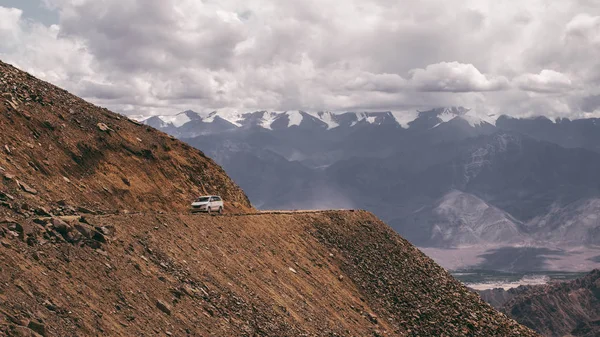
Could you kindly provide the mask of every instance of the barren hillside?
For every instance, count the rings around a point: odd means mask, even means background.
[[[368,212],[324,212],[324,213],[223,216],[160,214],[94,216],[73,220],[64,229],[57,220],[44,228],[30,221],[22,222],[25,241],[13,238],[5,226],[0,253],[0,298],[1,302],[0,331],[11,332],[41,321],[47,336],[88,335],[135,336],[165,334],[177,336],[387,336],[531,336],[535,335],[497,312],[466,289],[442,269]],[[96,227],[102,234],[83,235],[78,241],[72,233],[95,231]]]
[[[0,61],[0,175],[2,179],[1,191],[28,205],[49,209],[58,209],[70,205],[82,206],[92,210],[112,211],[123,210],[161,210],[165,211],[184,210],[196,195],[208,193],[220,194],[230,203],[235,203],[244,209],[251,205],[243,192],[225,173],[221,168],[201,152],[158,131],[96,106]],[[12,202],[13,198],[0,195],[0,202]]]
[[[244,194],[216,164],[199,152],[159,132],[92,105],[4,64],[0,64],[2,99],[0,106],[0,129],[2,178],[0,188],[0,335],[17,336],[491,336],[535,336],[533,332],[496,311],[370,213],[346,211],[278,213],[269,214],[255,213]],[[191,215],[184,212],[191,198],[200,193],[220,193],[235,211],[223,216]]]
[[[501,306],[501,310],[521,323],[539,332],[545,336],[554,337],[566,336],[591,337],[600,336],[600,270],[595,270],[578,280],[547,285],[532,286],[516,291],[510,300]]]

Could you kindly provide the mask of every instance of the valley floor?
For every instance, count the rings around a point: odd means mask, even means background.
[[[493,247],[487,246],[485,247],[468,247],[448,249],[438,248],[419,248],[426,254],[443,267],[449,270],[462,270],[475,269],[522,272],[556,271],[571,272],[587,272],[600,267],[600,248],[590,247],[572,247],[566,248],[554,247],[531,247],[501,246]]]

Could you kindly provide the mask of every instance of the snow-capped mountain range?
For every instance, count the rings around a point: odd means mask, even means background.
[[[373,211],[409,240],[422,246],[450,247],[468,245],[527,244],[552,243],[556,245],[600,245],[600,218],[596,216],[600,199],[600,119],[550,119],[543,117],[522,119],[503,116],[492,118],[462,107],[448,107],[415,112],[353,112],[339,113],[294,111],[276,112],[260,111],[244,113],[217,111],[205,114],[188,111],[172,116],[155,116],[144,119],[145,123],[184,140],[216,160],[248,194],[255,207],[266,209],[358,208]]]
[[[380,112],[348,112],[342,113],[293,111],[275,112],[263,111],[247,112],[215,111],[205,114],[199,113],[189,110],[170,116],[155,116],[140,118],[145,124],[161,129],[173,132],[177,135],[187,137],[203,134],[214,133],[232,129],[258,127],[268,130],[280,130],[294,127],[303,128],[312,128],[325,130],[346,129],[369,125],[394,127],[407,129],[412,127],[416,120],[421,119],[429,120],[434,123],[427,123],[431,129],[446,123],[463,121],[472,127],[479,127],[485,125],[494,125],[494,118],[478,114],[472,110],[461,107],[446,107],[426,111]]]

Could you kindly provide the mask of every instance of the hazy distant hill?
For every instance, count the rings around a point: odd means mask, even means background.
[[[600,270],[595,270],[587,275],[576,280],[548,285],[524,286],[506,291],[502,289],[487,290],[480,292],[483,299],[505,313],[510,317],[523,324],[535,330],[544,336],[553,337],[569,336],[580,337],[595,337],[600,335]]]

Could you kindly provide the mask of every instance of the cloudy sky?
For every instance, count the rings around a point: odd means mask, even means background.
[[[98,104],[118,112],[134,115],[170,114],[185,110],[208,111],[217,109],[248,110],[412,111],[432,107],[462,105],[483,114],[536,115],[577,117],[600,116],[600,0],[262,0],[0,0],[0,59]]]

